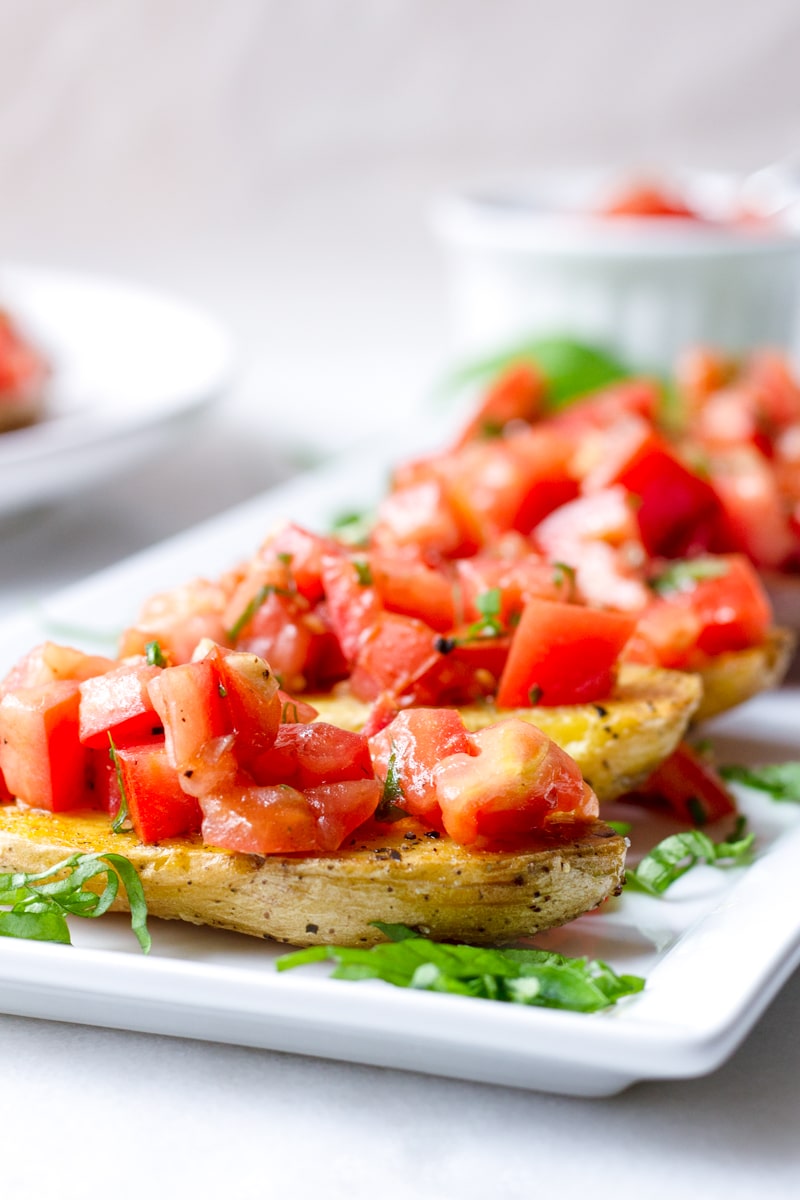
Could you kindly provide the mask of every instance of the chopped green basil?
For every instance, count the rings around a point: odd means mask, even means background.
[[[800,802],[800,761],[791,761],[778,764],[770,764],[757,767],[750,767],[738,765],[728,765],[720,768],[720,774],[726,779],[769,794],[774,800],[784,802]]]
[[[617,835],[624,837],[630,833],[632,827],[630,823],[626,822],[607,820],[605,820],[605,824],[612,828]]]
[[[393,742],[387,766],[387,774],[384,783],[382,796],[374,815],[376,820],[382,822],[393,822],[409,815],[402,807],[401,803],[405,798],[403,789],[397,774],[396,757],[397,753]]]
[[[352,546],[363,545],[368,541],[374,519],[374,514],[367,512],[348,512],[336,517],[331,523],[331,532],[342,541]]]
[[[553,565],[553,583],[560,588],[565,586],[568,598],[570,602],[574,600],[576,592],[576,572],[575,568],[563,562],[555,562]]]
[[[148,665],[152,665],[163,668],[167,666],[167,662],[164,656],[158,641],[154,640],[147,643],[145,647],[146,659]]]
[[[294,593],[288,589],[278,587],[271,584],[261,586],[246,606],[231,628],[226,631],[227,637],[232,641],[236,641],[239,635],[247,626],[270,595],[292,596]]]
[[[17,873],[0,875],[0,905],[5,907],[0,913],[0,936],[13,937],[70,944],[71,940],[66,920],[67,915],[96,918],[108,911],[115,899],[121,883],[126,893],[130,909],[132,928],[143,951],[147,953],[152,943],[147,928],[147,908],[141,882],[135,869],[128,859],[118,854],[77,853],[45,871],[34,874]],[[105,882],[101,893],[85,887],[90,880],[105,876]]]
[[[353,565],[356,571],[359,585],[363,587],[367,587],[372,586],[373,582],[372,574],[369,562],[364,559],[353,559]]]
[[[111,827],[114,833],[125,832],[131,828],[130,817],[125,787],[120,762],[110,731],[108,735],[109,743],[109,755],[115,769],[117,783],[120,796],[120,805]]]
[[[651,588],[659,594],[692,591],[698,582],[721,577],[728,572],[728,564],[713,557],[699,557],[695,559],[675,561],[662,574],[650,581]]]
[[[474,604],[480,614],[480,618],[469,626],[462,637],[456,640],[456,644],[462,644],[485,638],[499,638],[505,635],[506,631],[499,619],[499,615],[502,605],[502,596],[499,588],[492,588],[478,595],[475,599]]]
[[[539,704],[542,696],[542,687],[535,685],[529,689],[528,696],[529,702],[531,706],[535,706]]]
[[[326,946],[315,946],[278,958],[277,969],[282,971],[314,962],[330,960],[337,964],[333,978],[349,980],[379,979],[400,987],[462,995],[512,1003],[592,1013],[607,1008],[625,996],[642,991],[645,981],[638,976],[618,975],[604,962],[566,956],[535,949],[487,949],[464,945],[447,945],[424,939],[406,926],[373,922],[389,940],[367,949]]]
[[[739,818],[730,839],[715,843],[704,833],[699,830],[692,830],[669,836],[657,845],[634,869],[627,872],[626,885],[659,897],[679,878],[701,861],[712,866],[718,866],[726,862],[744,865],[751,862],[754,834],[744,834],[745,818]]]

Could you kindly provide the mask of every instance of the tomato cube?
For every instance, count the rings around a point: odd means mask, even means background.
[[[470,737],[458,712],[453,709],[413,708],[398,713],[391,723],[370,739],[369,745],[377,776],[384,781],[391,772],[400,792],[396,802],[399,807],[422,820],[440,826],[441,818],[434,773],[438,764],[450,755],[474,753]]]
[[[79,736],[83,744],[95,749],[108,748],[110,734],[116,745],[136,743],[160,730],[160,722],[148,693],[148,683],[161,673],[162,668],[148,665],[124,665],[80,683]]]
[[[179,769],[199,752],[204,743],[230,730],[220,689],[220,677],[215,665],[206,659],[163,669],[148,684],[149,696],[164,728],[167,754],[173,767]]]
[[[386,690],[398,695],[409,691],[416,680],[438,663],[441,657],[435,648],[436,634],[432,628],[420,620],[392,613],[381,613],[372,626],[368,629],[359,645],[357,657],[351,678],[351,690],[359,699],[372,700]]]
[[[589,702],[609,696],[612,690],[615,666],[622,650],[635,626],[635,618],[626,615],[580,606],[533,599],[527,604],[515,633],[497,693],[497,704],[503,707],[517,707],[540,703],[544,705],[563,705]]]
[[[135,831],[142,842],[150,844],[196,832],[200,829],[202,816],[198,800],[183,791],[178,773],[170,761],[165,745],[161,742],[143,745],[123,747],[116,751],[129,815]]]
[[[32,688],[24,688],[6,694],[0,703],[0,766],[8,791],[32,807],[60,811],[84,807],[92,800],[87,790],[87,775],[89,771],[89,752],[79,741],[79,684],[74,681],[59,681]]]
[[[279,727],[273,747],[262,754],[252,767],[254,778],[260,785],[289,784],[302,791],[322,784],[375,777],[367,738],[362,734],[342,729],[324,722],[310,724],[284,724]]]
[[[375,778],[325,784],[304,793],[287,785],[238,788],[204,797],[202,801],[203,814],[202,837],[206,844],[244,853],[266,854],[323,852],[337,849],[348,835],[371,816],[380,801],[382,786]]]
[[[512,717],[472,735],[475,755],[456,753],[441,761],[433,772],[445,831],[457,842],[470,845],[482,838],[500,840],[541,829],[553,812],[572,812],[578,819],[587,820],[597,816],[599,809],[597,799],[585,783],[575,761],[534,726]]]
[[[366,561],[353,560],[343,555],[322,557],[322,574],[330,622],[346,659],[350,662],[355,658],[364,635],[372,626],[383,609],[379,594],[371,583]]]

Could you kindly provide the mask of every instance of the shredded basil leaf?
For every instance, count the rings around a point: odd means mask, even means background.
[[[539,685],[533,685],[528,692],[528,698],[530,706],[534,706],[538,705],[542,697],[543,691]]]
[[[614,830],[615,833],[620,836],[627,836],[630,832],[632,827],[631,823],[619,821],[605,820],[604,823]]]
[[[353,559],[353,565],[356,571],[359,585],[363,587],[372,586],[373,582],[372,574],[369,562],[365,560]]]
[[[718,578],[728,573],[728,563],[712,557],[700,557],[695,559],[675,561],[660,575],[650,581],[650,587],[659,594],[668,594],[674,592],[684,592],[693,590],[697,583],[710,579]]]
[[[499,588],[492,588],[476,597],[474,603],[476,608],[481,615],[479,619],[468,627],[463,636],[454,640],[456,644],[465,644],[482,638],[497,638],[505,636],[506,631],[498,618],[502,605],[502,596]]]
[[[69,930],[65,919],[67,915],[96,918],[108,911],[115,899],[121,883],[126,892],[131,914],[131,925],[143,952],[147,953],[152,945],[147,926],[147,907],[140,879],[129,859],[115,853],[76,853],[45,871],[38,873],[0,874],[0,936],[12,937],[71,944]],[[99,893],[85,887],[88,881],[105,876],[103,890]]]
[[[261,586],[246,606],[243,611],[231,627],[225,632],[230,641],[235,641],[243,630],[250,622],[269,596],[273,594],[290,597],[295,594],[289,589],[281,588],[271,584]]]
[[[759,767],[750,767],[738,765],[728,765],[720,768],[720,773],[726,780],[743,784],[751,788],[765,792],[778,802],[800,802],[800,761],[791,761],[786,763],[764,765]]]
[[[744,834],[745,818],[738,818],[730,839],[715,843],[701,830],[692,830],[669,836],[657,845],[634,869],[627,872],[625,885],[637,890],[642,890],[659,897],[679,878],[697,864],[702,862],[714,867],[727,863],[744,865],[752,861],[752,850],[755,838],[754,833]]]
[[[397,753],[393,742],[387,766],[387,774],[384,783],[382,796],[374,815],[375,819],[380,822],[393,822],[409,815],[400,804],[405,798],[402,786],[398,777],[396,762]]]
[[[111,827],[114,833],[119,833],[127,831],[131,828],[131,822],[127,798],[120,761],[110,731],[109,733],[109,756],[114,766],[120,795],[120,805]]]
[[[492,588],[478,595],[475,600],[475,606],[482,615],[487,618],[497,617],[500,612],[502,600],[500,588]]]
[[[158,641],[154,640],[147,643],[145,647],[146,659],[147,664],[163,668],[167,666],[167,662],[164,656]]]
[[[375,515],[369,512],[348,512],[336,517],[331,523],[331,532],[341,541],[353,546],[364,545],[368,541]]]
[[[576,572],[575,568],[561,561],[553,563],[553,581],[556,587],[561,587],[566,586],[568,598],[571,603],[574,599],[576,594]]]
[[[402,987],[581,1012],[594,1012],[607,1008],[625,996],[640,992],[646,983],[640,976],[618,975],[605,963],[581,958],[571,958],[536,949],[487,949],[464,945],[448,945],[427,940],[406,926],[373,922],[389,940],[367,949],[328,946],[316,946],[280,957],[275,965],[281,971],[314,962],[332,960],[337,964],[332,978],[349,980],[378,979]]]

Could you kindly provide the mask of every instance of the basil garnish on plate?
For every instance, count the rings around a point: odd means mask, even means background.
[[[696,829],[672,835],[663,840],[647,855],[642,859],[636,868],[626,872],[626,886],[660,897],[673,883],[698,863],[705,863],[712,866],[735,865],[745,865],[751,861],[755,834],[744,834],[745,818],[739,818],[730,838],[716,843],[704,833]]]
[[[641,991],[645,983],[642,977],[616,974],[604,961],[570,957],[535,949],[493,949],[437,943],[424,938],[405,925],[372,923],[390,940],[367,949],[317,945],[278,958],[277,969],[282,971],[320,961],[334,961],[337,965],[331,977],[351,981],[377,979],[401,987],[580,1012],[594,1012],[610,1007],[623,997]]]
[[[800,802],[800,761],[791,761],[754,767],[736,765],[728,765],[720,768],[720,774],[728,781],[742,784],[750,788],[768,793],[775,801],[786,802]]]
[[[72,944],[66,919],[68,915],[90,918],[100,917],[109,910],[117,895],[121,883],[127,895],[133,931],[143,952],[147,953],[152,945],[147,926],[147,908],[141,882],[135,869],[128,859],[116,853],[76,853],[45,871],[29,874],[20,872],[0,875],[0,935],[33,940]],[[101,892],[86,887],[89,881],[104,878]]]

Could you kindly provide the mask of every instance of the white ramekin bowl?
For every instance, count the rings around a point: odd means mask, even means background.
[[[672,173],[668,181],[692,207],[718,219],[702,221],[657,217],[607,217],[592,215],[612,183],[607,171],[542,174],[443,196],[434,209],[434,225],[447,251],[455,341],[460,353],[478,354],[532,335],[567,334],[604,346],[636,367],[668,369],[686,346],[705,344],[736,352],[762,344],[796,351],[800,342],[800,214],[792,205],[770,222],[737,222],[726,218],[734,212],[742,178],[707,172]]]

